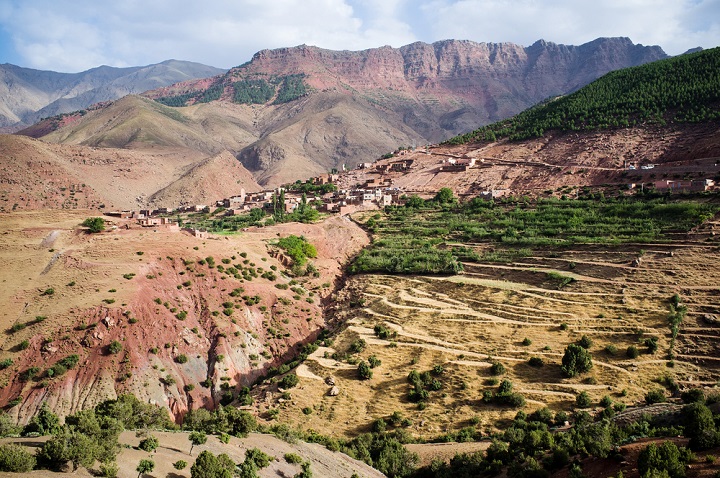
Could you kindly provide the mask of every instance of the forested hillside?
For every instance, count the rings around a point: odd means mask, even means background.
[[[518,140],[541,136],[549,130],[571,131],[626,127],[644,123],[689,122],[702,122],[720,119],[720,48],[713,49],[612,72],[570,95],[547,101],[510,119],[494,123],[451,139],[447,143],[460,144],[481,140],[493,141],[500,137]]]

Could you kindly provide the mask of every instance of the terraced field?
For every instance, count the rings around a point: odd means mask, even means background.
[[[388,429],[400,428],[427,439],[446,435],[468,427],[485,435],[501,427],[521,409],[529,412],[546,406],[555,412],[573,410],[580,391],[589,394],[594,409],[605,395],[630,407],[643,402],[647,391],[661,389],[669,398],[677,387],[715,386],[720,376],[720,268],[720,242],[713,232],[718,223],[710,221],[686,234],[676,234],[668,244],[578,245],[534,251],[512,262],[464,262],[462,274],[438,276],[365,274],[352,277],[336,298],[336,319],[348,325],[327,347],[319,347],[297,371],[301,384],[289,391],[290,399],[278,401],[267,394],[260,408],[278,408],[282,422],[332,435],[349,436],[372,429],[373,423],[382,417]],[[585,336],[591,339],[592,370],[569,379],[560,372],[564,348]],[[505,378],[512,383],[512,392],[522,394],[526,403],[519,407],[482,398],[490,392],[496,393]],[[670,304],[674,293],[688,309],[674,344],[669,323]],[[441,384],[428,388],[426,398],[412,397],[408,376],[414,369]],[[373,356],[380,361],[367,381],[358,378],[357,363]],[[464,244],[480,255],[488,249],[488,243]],[[340,394],[329,397],[330,386],[322,381],[332,376]],[[500,362],[504,371],[493,376],[491,366]],[[638,357],[630,358],[627,351],[632,345],[640,351]],[[656,338],[657,350],[652,352],[646,340]]]

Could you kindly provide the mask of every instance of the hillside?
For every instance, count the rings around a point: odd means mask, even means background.
[[[0,135],[0,211],[51,209],[137,209],[152,206],[176,207],[182,203],[208,203],[238,194],[242,188],[250,192],[259,189],[251,174],[227,152],[211,156],[183,148],[148,149],[144,150],[99,148],[84,146],[56,145],[17,135]]]
[[[479,140],[491,140],[497,137],[508,137],[514,140],[542,136],[547,131],[571,131],[594,130],[623,127],[645,124],[688,123],[701,123],[720,119],[720,47],[632,68],[613,72],[597,80],[573,94],[553,100],[530,109],[510,119],[495,123],[449,140],[448,144],[459,144]]]
[[[61,128],[45,137],[50,141],[103,146],[181,144],[211,154],[218,153],[217,142],[241,160],[263,186],[273,186],[336,169],[371,160],[399,146],[435,142],[512,115],[551,96],[566,94],[614,69],[642,64],[667,57],[659,47],[643,47],[623,38],[605,38],[579,46],[569,46],[540,41],[527,48],[512,44],[488,44],[451,40],[431,44],[417,43],[397,49],[385,47],[361,51],[333,51],[307,46],[259,51],[251,61],[213,78],[184,82],[144,93],[190,121],[164,128],[153,127],[144,116],[149,107],[130,115],[95,111],[71,119],[55,118],[25,133],[36,136]],[[198,135],[212,138],[204,141],[192,139]]]
[[[74,74],[35,70],[8,64],[0,65],[0,128],[7,127],[17,130],[30,125],[45,117],[76,111],[87,107],[95,103],[117,99],[129,94],[134,94],[183,81],[221,74],[224,70],[192,62],[169,60],[161,63],[141,67],[117,68],[105,66]]]
[[[86,408],[123,393],[133,393],[143,402],[164,405],[177,420],[190,408],[211,407],[234,400],[242,386],[249,386],[260,376],[295,358],[304,345],[314,340],[326,325],[322,309],[347,257],[368,242],[365,233],[352,223],[337,217],[316,225],[286,225],[257,229],[231,236],[200,239],[183,232],[138,226],[134,220],[113,222],[101,234],[89,234],[77,227],[92,211],[45,211],[2,214],[0,266],[2,277],[0,324],[2,330],[2,359],[6,362],[1,373],[0,404],[19,400],[5,410],[14,420],[26,421],[45,401],[61,416]],[[292,278],[288,274],[289,263],[269,244],[289,234],[304,235],[317,249],[318,257],[312,260],[319,274]],[[56,374],[45,370],[71,354],[78,355],[79,366]]]

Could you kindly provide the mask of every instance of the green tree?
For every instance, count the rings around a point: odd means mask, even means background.
[[[685,421],[685,436],[690,437],[690,448],[699,450],[711,448],[720,443],[720,437],[716,428],[712,413],[708,407],[702,403],[693,403],[683,407],[683,414]]]
[[[140,478],[143,474],[148,473],[154,470],[155,464],[153,460],[147,459],[141,459],[135,470],[139,473],[137,478]]]
[[[576,406],[579,408],[589,408],[591,405],[591,401],[589,396],[587,392],[583,391],[576,396]]]
[[[188,437],[191,443],[190,455],[192,455],[192,451],[194,446],[198,446],[206,443],[207,439],[207,436],[204,432],[191,432]]]
[[[152,435],[140,441],[139,445],[139,449],[148,452],[152,452],[156,450],[159,446],[159,442],[157,438]]]
[[[280,379],[279,386],[285,389],[291,388],[295,386],[299,383],[299,379],[297,375],[293,373],[285,375],[281,380]]]
[[[200,453],[190,470],[192,478],[233,478],[235,470],[235,463],[225,454],[221,454],[217,456],[206,450]]]
[[[678,448],[673,442],[667,441],[659,446],[653,443],[644,448],[641,452],[638,458],[638,469],[642,477],[644,477],[653,470],[661,472],[665,470],[670,478],[683,478],[685,475],[685,466],[690,460],[691,454],[684,448]]]
[[[563,374],[568,377],[573,377],[578,374],[587,373],[592,367],[592,362],[590,353],[584,348],[576,344],[570,344],[566,347],[562,362],[561,370]]]
[[[295,474],[293,478],[312,478],[313,474],[311,470],[311,463],[309,462],[304,462],[301,464],[302,470],[302,471],[296,474]]]
[[[456,199],[454,196],[452,189],[445,187],[439,190],[434,198],[434,201],[440,204],[456,203]]]
[[[72,430],[68,426],[64,427],[41,447],[37,454],[38,462],[44,466],[56,470],[68,462],[72,462],[74,470],[81,466],[88,468],[94,464],[100,451],[100,445],[97,440],[76,430]]]
[[[358,376],[361,380],[368,380],[373,377],[373,372],[370,366],[365,361],[361,361],[358,366],[357,370]]]
[[[118,354],[122,349],[122,345],[119,341],[115,340],[113,340],[108,346],[108,352],[112,354]]]
[[[592,345],[593,343],[591,339],[586,335],[583,335],[579,341],[578,340],[578,345],[579,345],[585,349],[589,349]]]
[[[60,420],[58,416],[52,412],[46,402],[43,402],[40,409],[32,418],[24,430],[24,434],[32,433],[36,433],[40,435],[49,435],[57,433],[60,428]]]
[[[105,220],[101,217],[94,217],[92,218],[88,218],[83,221],[82,226],[87,227],[91,233],[97,233],[102,232],[105,228]]]
[[[26,447],[9,443],[0,446],[0,471],[6,472],[23,473],[28,473],[34,469],[36,465],[36,459],[34,455],[28,451]]]

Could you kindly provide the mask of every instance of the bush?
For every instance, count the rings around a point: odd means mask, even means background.
[[[176,362],[180,364],[184,364],[188,362],[188,358],[185,354],[181,354],[176,357]]]
[[[541,367],[545,364],[544,363],[543,359],[539,357],[531,357],[528,361],[528,365],[535,367]]]
[[[13,444],[6,444],[1,446],[0,447],[0,471],[7,472],[24,473],[28,473],[34,469],[36,465],[36,459],[34,455],[28,451],[27,447]]]
[[[369,380],[373,375],[371,368],[365,361],[361,361],[358,366],[357,370],[358,376],[361,380]]]
[[[565,348],[565,353],[562,359],[562,364],[561,369],[563,374],[568,377],[573,377],[578,374],[587,373],[592,367],[592,362],[590,353],[584,348],[576,344],[570,344]]]
[[[297,375],[295,374],[287,374],[280,380],[279,385],[282,388],[286,389],[291,388],[295,386],[299,383],[299,379]]]
[[[365,340],[363,339],[359,339],[350,344],[350,349],[349,349],[351,353],[359,353],[365,350],[365,349],[367,345]]]
[[[685,448],[678,448],[673,442],[667,441],[658,447],[654,442],[641,451],[638,460],[638,470],[641,476],[660,476],[655,473],[661,473],[665,472],[669,478],[685,478],[685,465],[692,460],[692,454]]]
[[[295,464],[302,463],[304,459],[300,456],[294,453],[285,453],[284,458],[287,463]]]
[[[115,340],[114,340],[109,344],[108,348],[108,352],[112,354],[117,354],[123,349],[122,345],[119,341]]]
[[[687,404],[692,403],[705,403],[705,394],[703,390],[698,388],[693,388],[682,393],[681,396],[682,401]]]
[[[93,218],[88,218],[83,221],[82,226],[87,227],[90,233],[97,233],[102,232],[105,228],[105,220],[101,217],[95,217]]]
[[[589,395],[584,391],[582,392],[576,396],[576,406],[579,408],[589,408],[591,405],[591,401]]]
[[[593,342],[588,336],[585,335],[584,334],[578,342],[578,346],[579,345],[585,349],[589,349],[592,346]]]
[[[640,353],[638,349],[635,345],[632,345],[627,348],[626,354],[628,358],[634,359],[638,357]]]
[[[179,460],[174,463],[173,462],[173,467],[178,470],[182,470],[187,467],[187,462],[183,460]]]
[[[648,405],[658,403],[666,402],[667,400],[663,391],[659,389],[657,389],[648,392],[645,396],[645,400]]]
[[[658,341],[657,337],[649,337],[651,338],[647,338],[644,340],[644,344],[648,349],[648,353],[653,354],[657,352],[658,348]]]
[[[159,442],[157,438],[152,435],[142,440],[139,444],[139,449],[148,452],[152,452],[156,450],[159,445]]]
[[[491,365],[490,370],[490,374],[496,376],[501,375],[505,373],[505,368],[502,363],[498,362],[495,362]]]
[[[690,448],[699,450],[711,448],[720,444],[720,437],[718,433],[714,422],[713,415],[709,408],[704,403],[693,403],[683,407],[683,415],[685,423],[685,436],[690,437]]]

